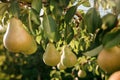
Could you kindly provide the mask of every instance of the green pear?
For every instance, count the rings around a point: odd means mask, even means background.
[[[35,52],[37,49],[37,45],[33,37],[26,31],[22,22],[17,18],[14,17],[10,19],[10,22],[5,34],[3,38],[3,43],[6,49],[7,49],[11,52],[15,52],[15,53],[19,52],[23,52],[25,54],[31,54],[35,53]]]
[[[83,78],[85,78],[87,76],[86,71],[82,70],[79,70],[77,74],[78,74],[78,77]]]
[[[55,48],[54,44],[50,43],[49,42],[46,48],[45,53],[43,55],[43,60],[46,65],[51,66],[56,66],[60,61],[60,54]]]
[[[73,67],[77,62],[77,56],[72,52],[68,46],[66,46],[63,48],[63,52],[61,56],[61,61],[64,66],[69,67]]]

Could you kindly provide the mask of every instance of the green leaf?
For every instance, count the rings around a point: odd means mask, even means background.
[[[56,20],[60,20],[60,19],[62,15],[62,9],[60,7],[56,6],[55,6],[53,10],[53,13],[56,19]]]
[[[72,40],[74,36],[74,32],[72,27],[67,25],[65,29],[65,37],[67,44],[69,44],[71,40]]]
[[[39,13],[42,7],[42,0],[32,0],[32,2],[31,7],[37,11]]]
[[[59,0],[60,3],[59,3],[61,7],[67,7],[70,1],[71,0]]]
[[[95,8],[90,8],[86,14],[85,15],[84,20],[86,21],[84,21],[87,28],[87,31],[90,33],[95,33],[96,29],[101,27],[102,23],[102,20],[101,20],[99,12],[97,12]]]
[[[80,24],[79,22],[79,26],[81,29],[85,29],[84,22],[84,20],[81,20]]]
[[[98,65],[97,65],[95,70],[95,74],[99,76],[100,74]]]
[[[48,38],[48,39],[53,41],[57,41],[57,35],[58,37],[57,30],[57,25],[55,21],[52,17],[51,15],[44,14],[43,19],[43,26],[45,34]]]
[[[0,18],[2,18],[5,12],[8,8],[8,4],[6,3],[0,3]]]
[[[20,15],[20,11],[19,4],[16,0],[13,1],[12,0],[10,6],[9,11],[12,15],[13,16],[19,17],[18,16]]]
[[[94,56],[98,55],[103,48],[103,45],[99,45],[99,46],[91,50],[81,54],[84,54],[82,55],[90,56]]]
[[[105,23],[105,27],[106,25],[107,29],[111,29],[115,27],[118,22],[117,17],[117,16],[111,13],[110,13],[106,14],[106,15],[102,17],[102,20],[103,22],[102,26],[103,28]]]
[[[108,6],[107,1],[103,0],[101,2],[101,4],[104,10],[105,9],[106,11],[107,8],[107,4]]]
[[[77,6],[74,6],[70,7],[66,13],[65,18],[65,22],[68,23],[69,23],[75,14],[77,9]]]
[[[86,7],[90,7],[90,3],[89,0],[87,1],[85,1],[82,5]]]
[[[116,30],[106,33],[104,37],[103,36],[103,40],[102,43],[103,41],[103,46],[106,48],[110,48],[114,46],[119,44],[120,42],[120,29],[118,30]]]
[[[31,19],[35,24],[40,25],[40,23],[39,14],[33,9],[31,9]]]

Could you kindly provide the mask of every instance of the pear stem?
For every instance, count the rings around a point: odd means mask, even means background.
[[[28,18],[29,28],[33,36],[34,35],[35,37],[35,34],[32,28],[31,17],[30,11],[29,9]]]

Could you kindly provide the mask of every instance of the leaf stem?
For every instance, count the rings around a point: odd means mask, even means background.
[[[31,17],[30,11],[29,9],[28,18],[29,28],[33,36],[34,35],[35,37],[35,34],[32,28]]]

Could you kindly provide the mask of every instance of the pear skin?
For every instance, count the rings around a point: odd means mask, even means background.
[[[22,53],[27,54],[34,54],[32,53],[36,52],[37,48],[37,45],[35,41],[34,40],[33,38],[33,45],[32,43],[28,50],[22,52]]]
[[[120,61],[119,63],[120,55],[120,47],[116,46],[114,46],[114,47],[106,49],[105,47],[99,54],[97,58],[97,63],[102,70],[108,74],[110,74],[116,71],[120,70]],[[111,63],[112,63],[112,64],[111,65]]]
[[[83,78],[85,78],[87,75],[85,71],[83,70],[79,70],[77,74],[78,74],[78,77]]]
[[[6,49],[7,49],[12,52],[24,52],[24,54],[30,54],[34,53],[37,49],[37,45],[34,39],[24,28],[24,26],[22,22],[17,18],[14,17],[10,19],[10,23],[7,29],[3,39],[3,43]]]
[[[109,76],[108,80],[120,80],[120,70],[114,72]]]
[[[64,66],[69,67],[73,67],[77,62],[77,56],[72,52],[68,46],[66,46],[63,48],[63,52],[61,56],[61,62]]]
[[[57,64],[57,68],[60,70],[64,70],[68,67],[65,66],[60,62]]]
[[[43,55],[43,60],[46,65],[51,66],[56,66],[60,61],[60,56],[59,52],[55,49],[55,47],[52,43],[48,43],[47,47],[46,48],[45,53]]]

